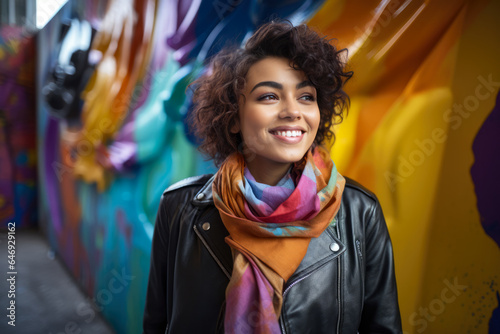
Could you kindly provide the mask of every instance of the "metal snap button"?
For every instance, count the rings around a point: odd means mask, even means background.
[[[211,226],[210,223],[206,222],[202,225],[203,230],[207,231],[209,230]]]
[[[337,252],[340,248],[339,244],[335,242],[330,245],[330,250],[334,252]]]
[[[202,200],[205,196],[205,194],[203,193],[199,193],[196,197],[197,200]]]

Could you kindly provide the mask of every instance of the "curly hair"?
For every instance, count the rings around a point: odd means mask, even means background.
[[[293,26],[290,22],[280,22],[272,21],[261,26],[248,40],[243,48],[226,48],[214,56],[207,72],[189,86],[194,88],[193,98],[194,106],[189,123],[196,136],[201,139],[199,150],[212,158],[218,167],[227,156],[238,150],[242,142],[241,135],[230,132],[238,120],[238,103],[239,97],[245,86],[245,78],[250,67],[257,62],[267,57],[285,57],[293,68],[304,72],[317,91],[317,101],[320,112],[320,123],[313,145],[321,145],[327,139],[335,139],[335,135],[331,129],[332,125],[341,123],[349,103],[349,98],[343,90],[343,86],[353,75],[352,71],[345,71],[345,49],[337,50],[325,37],[321,37],[306,25]]]

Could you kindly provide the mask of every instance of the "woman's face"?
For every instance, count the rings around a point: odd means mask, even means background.
[[[248,168],[258,182],[257,174],[264,172],[283,174],[287,171],[291,163],[299,161],[312,145],[317,133],[320,120],[320,114],[317,102],[317,93],[315,88],[308,80],[303,71],[292,69],[287,58],[269,57],[261,60],[250,67],[246,77],[246,84],[239,102],[239,123],[232,132],[240,132],[243,140],[243,151]]]

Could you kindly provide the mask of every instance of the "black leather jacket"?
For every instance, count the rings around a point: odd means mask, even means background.
[[[306,255],[297,269],[284,286],[282,311],[279,319],[282,333],[402,333],[395,277],[391,242],[379,202],[374,194],[346,177],[346,184],[337,218],[338,224],[325,230],[320,237],[312,239]],[[150,272],[144,317],[144,334],[175,333],[188,334],[222,332],[225,303],[225,290],[232,272],[232,257],[230,248],[223,240],[228,234],[213,203],[212,196],[212,179],[209,174],[183,180],[169,187],[163,194],[157,216],[153,237]]]

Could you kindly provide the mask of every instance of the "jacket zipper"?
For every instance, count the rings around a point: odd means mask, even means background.
[[[340,328],[342,307],[341,298],[342,300],[341,291],[341,269],[342,269],[341,265],[341,261],[340,257],[337,257],[338,269],[338,280],[337,285],[338,287],[337,291],[338,299],[338,312],[337,329],[336,333],[339,334],[341,333]],[[339,224],[336,224],[337,239],[338,237],[339,241],[341,241],[340,230]]]
[[[313,270],[306,275],[295,281],[291,284],[284,290],[282,295],[283,299],[283,305],[284,303],[285,297],[288,291],[295,285],[308,277],[315,271]],[[282,321],[283,317],[281,315],[279,320],[281,331],[282,334],[286,334],[286,331],[284,327],[283,320]]]
[[[361,243],[359,239],[356,239],[356,245],[358,253],[358,256],[359,254],[361,260],[363,260],[363,257],[361,249],[361,245],[360,245]]]
[[[359,262],[360,278],[361,284],[363,287],[365,282],[364,267],[364,261],[361,246],[361,241],[358,239],[355,240],[358,255],[359,257]],[[361,293],[360,296],[360,305],[364,305],[364,293]]]
[[[283,298],[284,298],[286,294],[289,290],[292,287],[303,280],[311,275],[315,270],[313,270],[306,275],[295,281],[286,288],[283,293]]]
[[[283,322],[282,317],[280,317],[279,322],[280,324],[281,334],[286,334],[286,333]]]
[[[193,228],[195,232],[202,242],[209,252],[210,254],[222,270],[229,280],[231,277],[230,273],[228,272],[222,264],[222,263],[217,257],[213,251],[203,237],[197,228],[196,224],[195,226],[194,224]]]

